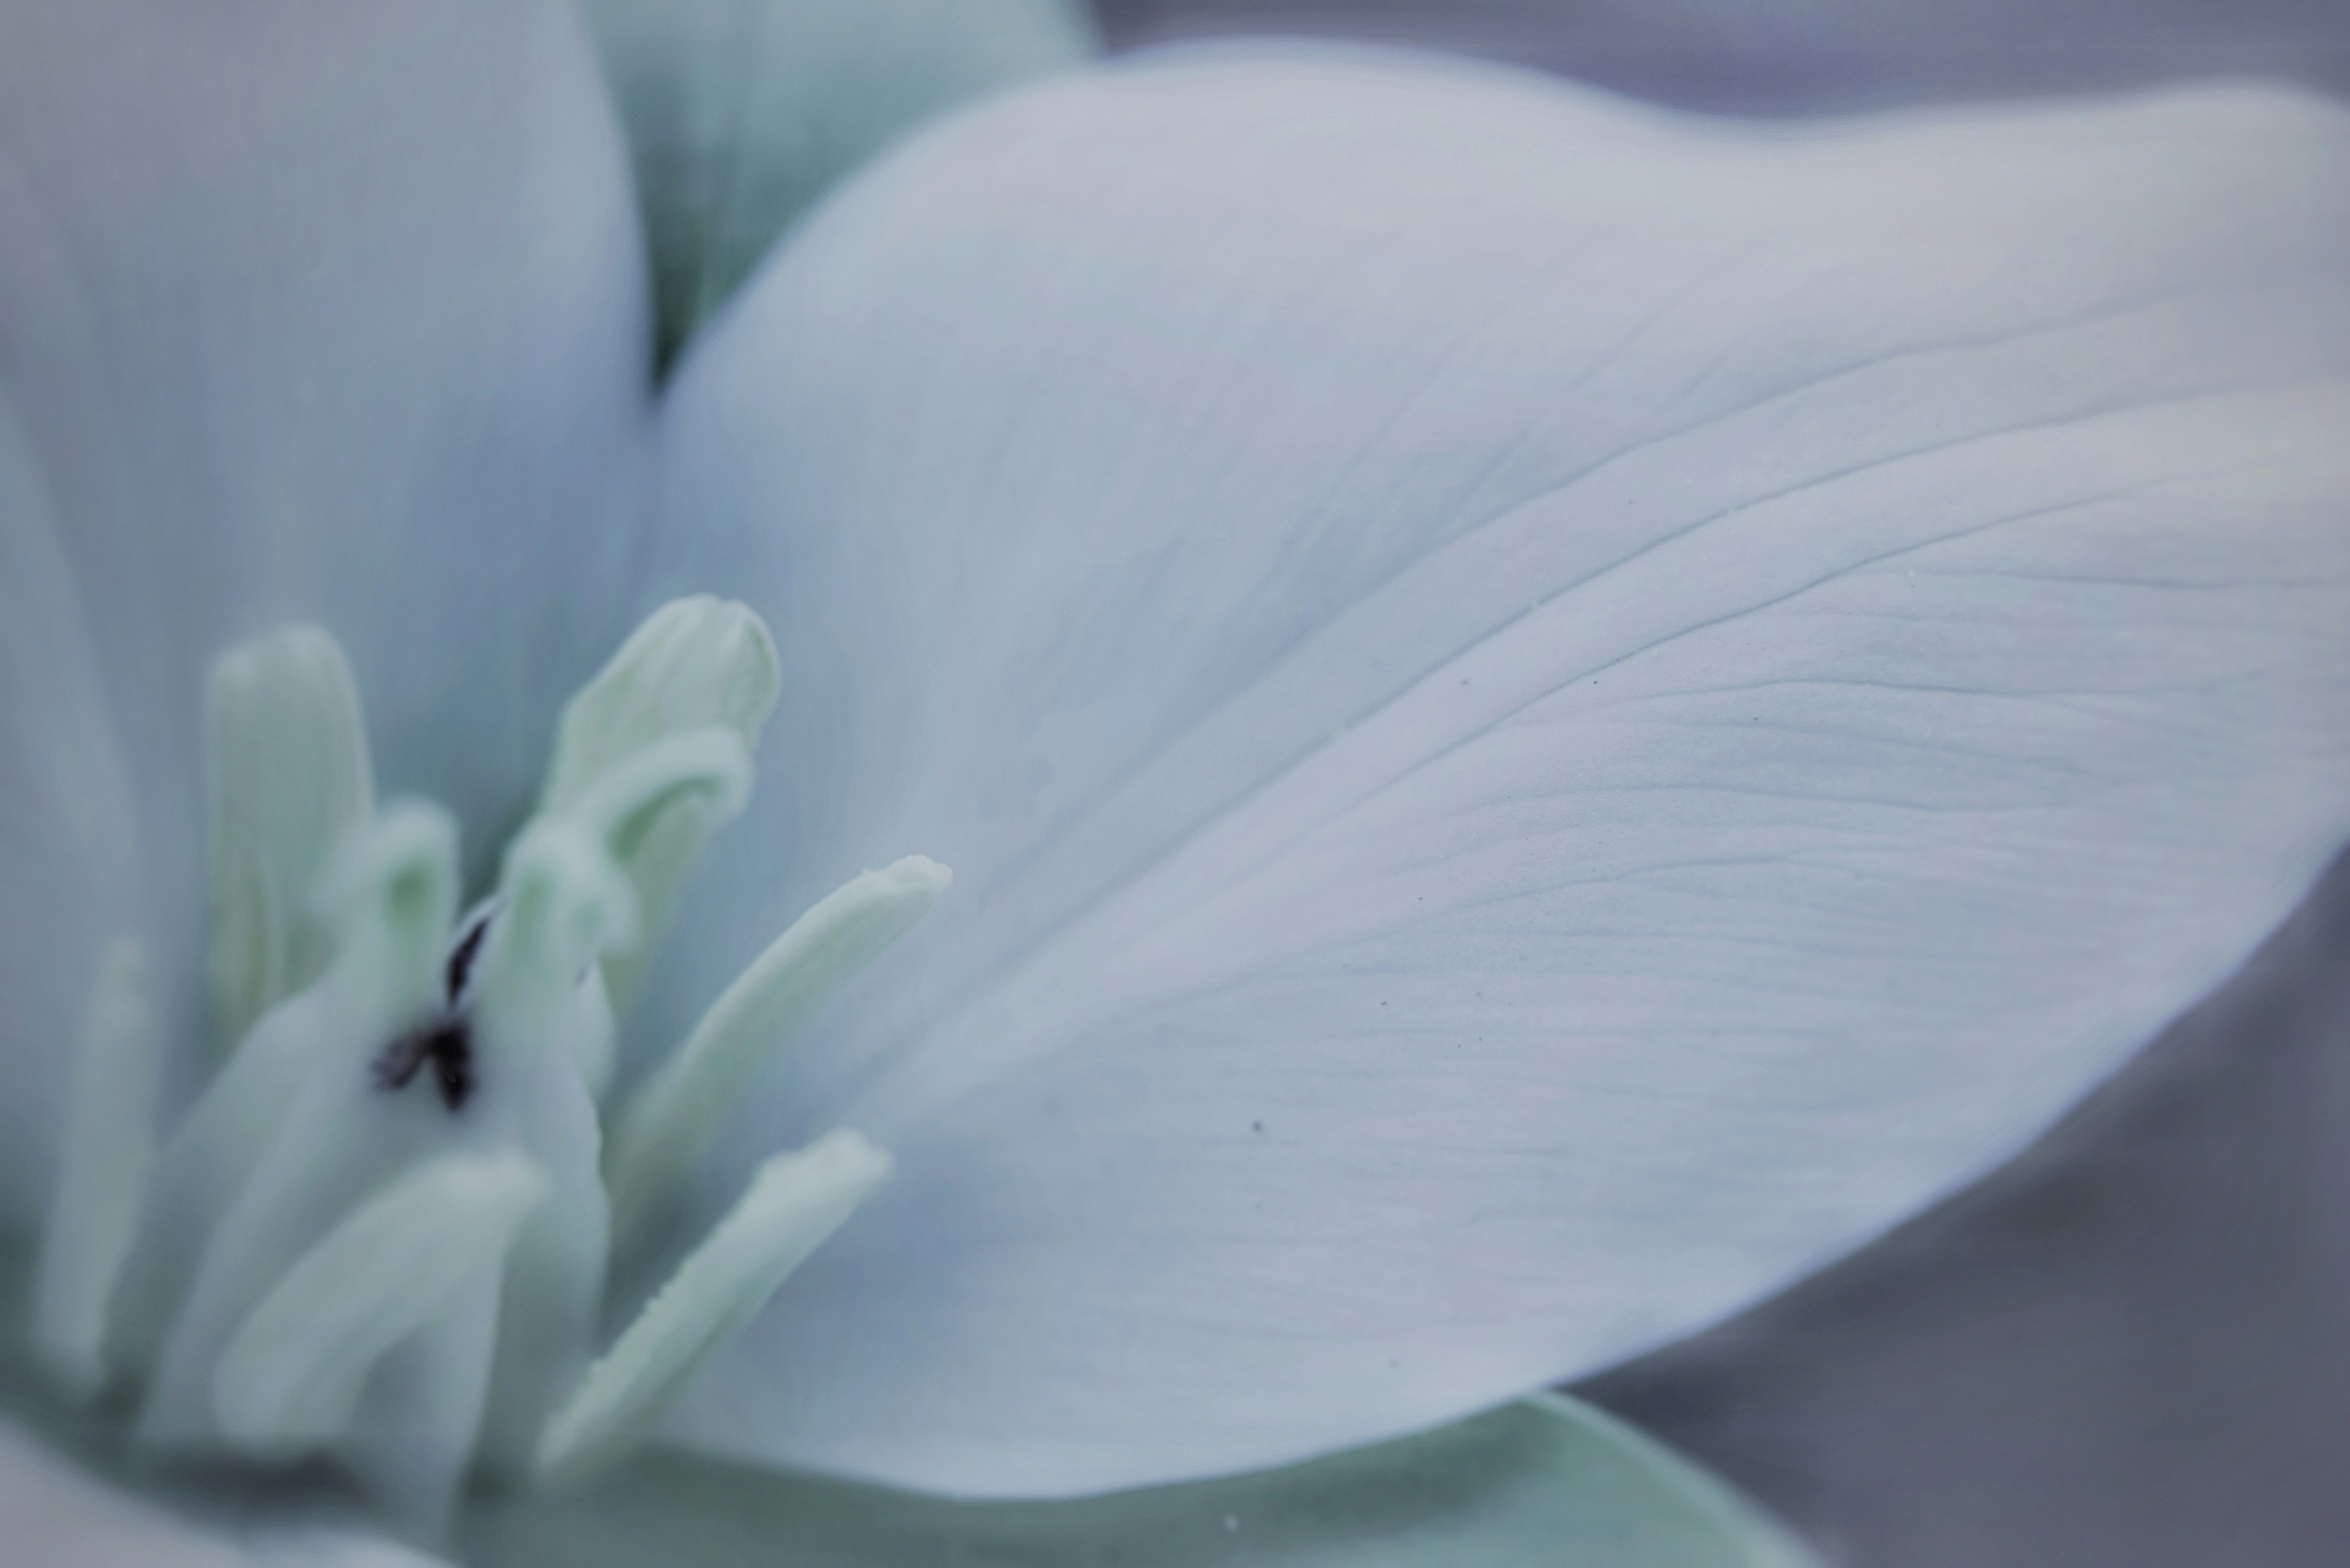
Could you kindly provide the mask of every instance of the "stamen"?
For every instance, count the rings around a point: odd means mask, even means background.
[[[310,1249],[258,1303],[223,1350],[212,1383],[213,1401],[222,1431],[255,1458],[277,1461],[319,1446],[350,1428],[369,1374],[385,1354],[432,1319],[468,1280],[497,1266],[524,1221],[547,1199],[552,1187],[545,1172],[517,1150],[506,1149],[489,1154],[451,1153],[417,1167],[352,1211]]]
[[[619,865],[641,831],[670,803],[681,798],[704,799],[715,815],[732,815],[748,794],[749,765],[739,738],[724,728],[712,727],[666,738],[608,769],[562,817],[536,817],[510,847],[501,882],[502,912],[490,942],[490,961],[503,971],[525,965],[536,987],[574,986],[588,966],[638,941],[643,929],[634,893]]]
[[[736,1103],[758,1066],[849,980],[899,940],[930,909],[952,879],[946,867],[914,855],[854,878],[801,916],[706,1012],[681,1049],[630,1100],[607,1150],[604,1179],[612,1197],[616,1251],[633,1245],[694,1155]]]
[[[207,961],[219,1041],[232,1049],[267,1008],[311,982],[325,968],[331,951],[330,933],[314,916],[308,899],[316,877],[348,836],[362,828],[373,814],[371,774],[359,700],[347,663],[333,639],[314,627],[286,628],[234,650],[215,662],[208,679],[205,722],[210,818],[211,940]]]
[[[624,1450],[649,1428],[668,1400],[713,1351],[747,1324],[787,1276],[889,1176],[890,1156],[854,1131],[831,1132],[804,1150],[764,1161],[737,1205],[676,1272],[546,1428],[537,1452],[536,1479],[556,1484],[572,1480]]]
[[[565,711],[541,807],[547,815],[567,814],[610,768],[668,736],[717,724],[734,732],[746,753],[754,747],[779,689],[779,663],[764,623],[744,606],[700,596],[670,602],[649,618]],[[699,801],[685,799],[671,803],[645,826],[620,863],[635,891],[647,940],[632,950],[607,957],[606,980],[615,1008],[626,1008],[651,941],[665,929],[685,876],[717,822]]]
[[[675,800],[697,799],[712,822],[723,822],[738,814],[749,797],[750,770],[747,753],[738,735],[723,727],[712,726],[665,737],[611,766],[577,800],[568,815],[580,822],[624,869],[650,827]]]
[[[109,1303],[139,1231],[155,1142],[154,1117],[161,1068],[161,1034],[146,993],[144,951],[135,940],[119,938],[105,952],[83,1030],[56,1185],[51,1197],[36,1281],[35,1338],[37,1355],[61,1394],[78,1404],[96,1396],[109,1376],[104,1344]]]

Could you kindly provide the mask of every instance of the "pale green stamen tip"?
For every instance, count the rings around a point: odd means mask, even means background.
[[[795,922],[709,1009],[678,1053],[629,1103],[605,1158],[606,1184],[612,1195],[616,1244],[624,1250],[634,1243],[700,1148],[735,1105],[759,1066],[846,983],[909,931],[952,881],[948,868],[925,857],[912,855],[878,871],[868,871],[829,895]]]
[[[568,814],[607,773],[664,738],[714,725],[732,731],[748,756],[775,703],[781,680],[773,640],[760,618],[742,605],[703,597],[671,601],[649,618],[566,710],[540,808],[548,815]],[[704,802],[687,794],[653,812],[616,857],[635,891],[646,940],[605,960],[606,982],[615,1008],[625,1008],[635,990],[650,941],[665,928],[685,877],[717,822]]]
[[[772,639],[759,617],[740,604],[700,597],[671,601],[648,618],[566,710],[540,809],[550,815],[563,815],[608,770],[666,736],[716,725],[733,730],[746,750],[754,745],[779,690],[779,666]]]
[[[576,1479],[626,1449],[649,1428],[671,1397],[712,1351],[742,1330],[785,1279],[888,1178],[893,1166],[889,1155],[857,1133],[841,1129],[795,1154],[775,1157],[764,1163],[737,1205],[676,1272],[548,1426],[538,1449],[538,1479],[557,1483]]]

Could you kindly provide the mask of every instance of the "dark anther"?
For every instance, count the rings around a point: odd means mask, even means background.
[[[444,983],[447,1001],[452,1005],[460,1000],[490,923],[490,917],[484,914],[472,924],[449,954],[444,970]]]
[[[379,1054],[371,1067],[377,1087],[389,1091],[404,1090],[428,1061],[432,1064],[435,1084],[447,1108],[452,1113],[461,1109],[474,1087],[469,1025],[462,1016],[444,1015],[395,1040]]]

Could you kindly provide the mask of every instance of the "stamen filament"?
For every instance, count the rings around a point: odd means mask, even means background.
[[[891,1173],[891,1157],[856,1132],[839,1129],[795,1154],[774,1157],[761,1165],[741,1199],[649,1303],[545,1429],[537,1453],[536,1480],[555,1485],[577,1479],[634,1443],[710,1353],[745,1326],[782,1283]]]
[[[948,868],[925,857],[911,855],[879,871],[867,871],[823,899],[786,929],[709,1008],[678,1053],[631,1097],[607,1150],[604,1179],[612,1197],[616,1251],[632,1246],[689,1163],[734,1105],[759,1065],[846,983],[912,928],[951,882]]]
[[[333,639],[314,626],[281,628],[216,660],[207,682],[205,724],[210,820],[211,938],[207,960],[220,1049],[232,1050],[267,1008],[317,979],[332,950],[329,934],[308,899],[317,876],[348,836],[364,827],[373,815],[372,775],[358,691],[347,662]]]
[[[367,1377],[382,1355],[433,1319],[469,1280],[498,1266],[521,1225],[548,1198],[552,1187],[544,1170],[510,1147],[489,1154],[452,1152],[414,1168],[349,1213],[310,1249],[261,1300],[226,1345],[214,1369],[212,1396],[222,1431],[256,1459],[283,1460],[330,1440],[350,1426]]]

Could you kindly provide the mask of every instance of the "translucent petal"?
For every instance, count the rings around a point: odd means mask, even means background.
[[[712,1180],[821,1126],[855,1124],[894,1149],[900,1174],[690,1392],[680,1430],[720,1450],[959,1491],[1076,1491],[1256,1466],[1426,1425],[1655,1345],[1778,1289],[2004,1157],[2240,961],[2350,834],[2349,121],[2336,107],[2254,88],[1773,130],[1685,119],[1478,67],[1287,51],[1170,61],[1028,92],[909,146],[814,222],[678,383],[670,505],[735,549],[781,641],[792,815],[747,824],[668,1005],[716,990],[752,931],[854,867],[910,843],[956,866],[957,895],[820,1023],[744,1114]]]

